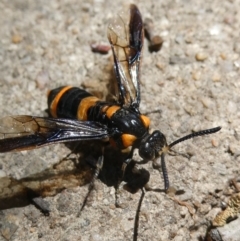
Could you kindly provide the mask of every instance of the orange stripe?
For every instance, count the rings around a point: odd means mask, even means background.
[[[121,136],[122,142],[124,147],[126,148],[133,145],[134,141],[138,138],[136,136],[129,134],[124,134]]]
[[[115,112],[119,109],[121,108],[118,106],[112,106],[108,108],[106,112],[107,117],[110,119]]]
[[[90,97],[86,97],[82,99],[78,107],[77,115],[77,119],[80,120],[87,120],[87,112],[89,108],[95,105],[98,100],[99,102],[99,99],[98,98],[93,96],[88,96]]]
[[[140,115],[140,117],[145,127],[148,128],[150,124],[150,120],[147,116],[143,115]]]
[[[50,112],[52,117],[57,118],[57,108],[59,101],[65,92],[72,88],[72,86],[65,86],[62,90],[61,88],[61,92],[60,90],[59,92],[55,97],[52,102],[50,106]]]

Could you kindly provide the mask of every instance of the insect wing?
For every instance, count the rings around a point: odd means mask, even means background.
[[[25,115],[21,116],[13,116],[5,117],[0,119],[0,152],[16,151],[36,148],[45,145],[53,143],[62,142],[85,140],[90,140],[103,139],[108,137],[108,132],[106,127],[96,122],[82,121],[67,119],[61,119],[38,117],[28,116]]]
[[[140,89],[139,80],[140,68],[141,52],[142,50],[144,33],[143,28],[143,24],[140,12],[136,6],[132,4],[127,12],[122,12],[117,15],[117,17],[112,20],[108,27],[108,38],[112,48],[114,60],[114,67],[116,75],[117,85],[117,93],[118,102],[123,106],[129,107],[138,108],[140,103]]]

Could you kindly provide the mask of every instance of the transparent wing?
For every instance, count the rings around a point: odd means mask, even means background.
[[[140,13],[138,9],[135,5],[131,4],[129,9],[118,14],[117,17],[112,20],[108,27],[108,38],[112,48],[114,60],[114,68],[115,70],[117,83],[116,84],[117,89],[116,93],[118,101],[122,106],[138,108],[140,103],[140,89],[139,82],[140,66],[141,54],[143,43],[143,39],[144,35],[142,18]]]
[[[0,152],[5,152],[32,149],[45,145],[53,143],[62,142],[85,140],[91,140],[104,139],[108,137],[109,135],[106,127],[96,122],[84,121],[73,120],[67,119],[60,119],[28,116],[24,115],[20,116],[13,116],[5,117],[0,119]]]

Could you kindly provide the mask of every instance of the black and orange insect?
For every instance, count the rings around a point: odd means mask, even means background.
[[[144,37],[143,22],[138,8],[134,5],[130,5],[127,13],[120,13],[110,24],[108,28],[108,38],[111,45],[113,54],[116,79],[114,83],[116,87],[116,97],[114,101],[110,102],[103,101],[94,96],[82,89],[69,86],[63,86],[50,91],[48,97],[48,107],[51,118],[21,115],[23,116],[11,116],[0,119],[0,152],[5,152],[26,150],[60,142],[102,140],[102,155],[99,157],[100,167],[104,161],[104,149],[107,143],[120,150],[127,151],[128,155],[122,164],[124,168],[130,163],[136,163],[141,164],[152,161],[154,166],[162,169],[165,184],[164,188],[166,191],[169,187],[168,175],[165,163],[165,156],[174,145],[191,138],[217,132],[222,128],[220,127],[204,130],[190,134],[179,139],[170,144],[167,144],[166,138],[162,132],[156,130],[151,133],[149,129],[150,121],[148,117],[140,113],[139,109],[140,101],[140,66]],[[135,149],[138,149],[141,161],[134,160],[133,155]],[[156,160],[161,160],[160,165]]]

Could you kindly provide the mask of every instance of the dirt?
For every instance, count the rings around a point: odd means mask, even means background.
[[[154,25],[154,33],[164,40],[160,51],[150,53],[148,49],[149,42],[145,39],[141,69],[141,113],[160,110],[148,115],[151,119],[151,128],[163,131],[169,143],[194,131],[220,126],[222,130],[215,134],[190,140],[176,146],[175,150],[186,155],[167,156],[167,165],[171,187],[179,191],[174,197],[162,192],[148,191],[144,197],[139,218],[138,240],[175,240],[203,240],[210,223],[220,210],[222,200],[226,201],[233,192],[228,183],[230,179],[239,177],[240,167],[239,141],[240,137],[240,46],[239,42],[240,14],[239,1],[138,1],[137,4],[142,14],[143,19],[150,18]],[[48,1],[14,0],[10,1],[2,0],[0,4],[0,90],[1,116],[24,114],[38,116],[47,116],[47,90],[64,85],[70,85],[84,88],[101,97],[107,96],[107,87],[112,78],[112,60],[111,51],[105,55],[92,52],[91,47],[92,42],[108,46],[107,28],[110,18],[115,16],[128,1],[94,1],[58,0]],[[88,191],[88,184],[76,184],[43,198],[49,203],[51,213],[46,217],[32,205],[27,202],[20,205],[22,199],[10,200],[8,207],[0,210],[0,240],[94,240],[133,240],[134,221],[141,192],[131,194],[120,187],[119,201],[124,204],[122,208],[115,208],[115,189],[98,180],[84,208],[78,218],[79,210]],[[38,181],[51,172],[70,151],[65,145],[61,144],[41,149],[0,155],[0,172],[2,195],[12,179],[33,178]],[[161,174],[149,163],[143,166],[151,174],[149,185],[158,189],[164,186]],[[62,167],[72,169],[72,163]]]

